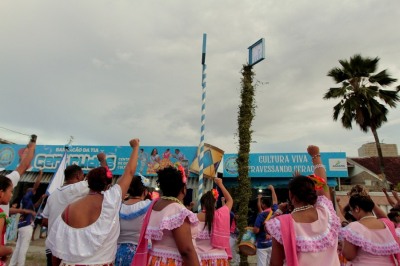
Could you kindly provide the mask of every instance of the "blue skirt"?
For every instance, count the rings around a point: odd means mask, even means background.
[[[135,252],[136,254],[137,245],[130,243],[122,243],[117,245],[117,250],[115,262],[115,266],[130,266],[132,262]]]

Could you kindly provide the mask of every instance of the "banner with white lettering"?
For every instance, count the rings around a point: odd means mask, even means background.
[[[267,177],[286,178],[291,177],[295,171],[299,171],[301,174],[306,175],[312,174],[314,171],[311,158],[308,153],[274,153],[268,154],[256,153],[249,155],[249,177],[253,178],[262,177]],[[343,152],[334,152],[332,153],[321,153],[321,159],[326,169],[327,175],[329,177],[348,177],[346,154]],[[236,158],[237,160],[237,154],[225,154],[223,158],[223,173],[224,177],[238,177]]]
[[[198,146],[142,146],[140,147],[137,171],[146,176],[155,176],[158,169],[177,162],[180,162],[187,167],[192,165],[193,161],[197,159]],[[132,148],[128,146],[72,146],[69,148],[66,165],[75,164],[81,166],[85,174],[92,169],[100,166],[96,155],[101,152],[105,153],[108,166],[114,175],[122,175],[131,153]],[[35,156],[32,162],[32,171],[35,172],[42,168],[44,172],[55,172],[60,163],[65,151],[65,147],[60,145],[36,145]],[[15,170],[20,161],[19,150],[26,148],[26,145],[10,144],[0,144],[0,167],[10,171]],[[213,164],[215,159],[210,155],[211,164]]]

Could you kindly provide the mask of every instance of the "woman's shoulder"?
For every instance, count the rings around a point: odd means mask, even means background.
[[[159,210],[159,216],[161,216],[160,227],[160,228],[165,229],[173,229],[179,227],[184,222],[187,217],[189,221],[189,222],[193,224],[197,225],[198,221],[197,215],[192,212],[185,207],[184,205],[177,203],[171,203],[163,208],[160,212]]]
[[[358,222],[352,222],[344,228],[342,228],[341,234],[345,240],[352,244],[361,248],[365,251],[372,254],[377,255],[388,255],[400,252],[400,248],[397,242],[388,228],[380,229],[370,229]]]
[[[171,203],[166,206],[161,210],[157,211],[153,210],[150,217],[150,221],[146,231],[146,238],[160,240],[163,235],[163,230],[168,230],[170,231],[179,227],[188,219],[189,223],[193,226],[197,226],[199,222],[197,215],[192,212],[185,207],[181,204],[177,203]]]
[[[145,215],[152,202],[152,201],[148,199],[146,200],[140,201],[131,205],[122,203],[120,210],[120,218],[128,220],[132,219]]]

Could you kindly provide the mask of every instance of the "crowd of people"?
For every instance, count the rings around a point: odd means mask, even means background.
[[[113,185],[113,175],[107,165],[106,154],[100,152],[97,156],[100,166],[88,172],[85,178],[81,166],[71,165],[65,168],[65,184],[49,195],[44,209],[41,213],[42,225],[47,227],[48,233],[46,243],[47,265],[75,266],[96,265],[140,266],[145,265],[175,266],[183,265],[220,266],[239,265],[238,253],[240,253],[235,215],[232,210],[234,205],[233,199],[220,178],[214,177],[215,188],[205,193],[200,199],[200,211],[196,213],[183,204],[187,189],[187,178],[184,167],[177,162],[157,170],[157,182],[161,196],[156,197],[151,192],[149,180],[136,169],[140,158],[139,139],[133,139],[129,141],[132,151],[122,176]],[[383,191],[393,209],[387,214],[375,204],[365,188],[357,184],[348,194],[348,204],[344,207],[339,200],[337,205],[345,220],[341,220],[336,213],[327,180],[326,172],[318,147],[311,145],[307,149],[314,167],[314,174],[307,176],[296,173],[288,185],[288,201],[279,204],[274,187],[270,185],[271,198],[259,196],[257,200],[258,213],[249,234],[254,235],[254,252],[257,257],[257,265],[290,265],[400,265],[400,200],[396,192],[392,192],[397,202],[392,201],[384,188]],[[22,199],[20,208],[8,208],[13,189],[29,166],[34,154],[37,136],[32,136],[18,168],[7,176],[0,176],[0,217],[0,231],[2,235],[0,246],[0,266],[10,260],[10,265],[25,265],[25,259],[37,215],[37,208],[32,199],[36,192],[41,179],[41,173],[32,188],[27,190]],[[18,237],[14,251],[4,243],[8,217],[12,212],[23,215],[18,224]],[[217,209],[217,202],[222,202],[221,206]]]

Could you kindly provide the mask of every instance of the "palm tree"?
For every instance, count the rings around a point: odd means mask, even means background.
[[[331,77],[337,84],[341,83],[341,87],[334,88],[330,88],[323,98],[326,99],[332,99],[341,98],[340,102],[333,107],[333,120],[336,122],[340,114],[343,127],[347,129],[352,129],[352,122],[355,121],[363,132],[367,132],[370,129],[374,137],[378,153],[378,158],[381,173],[386,186],[386,180],[384,172],[384,166],[382,152],[377,131],[387,120],[388,110],[386,106],[394,108],[400,100],[399,94],[400,86],[397,86],[396,90],[385,89],[397,81],[397,79],[391,77],[386,70],[381,71],[375,74],[380,58],[365,58],[358,54],[356,54],[348,60],[339,60],[341,68],[336,67],[330,70],[327,75]]]

